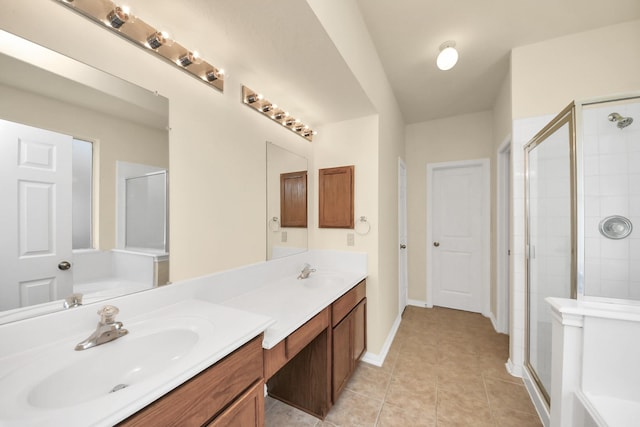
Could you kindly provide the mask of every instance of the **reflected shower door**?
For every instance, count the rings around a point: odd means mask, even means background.
[[[167,189],[166,171],[164,171],[126,179],[126,207],[125,230],[125,248],[135,250],[149,250],[166,252],[166,235],[167,223],[166,219],[167,203],[166,199]]]
[[[527,264],[527,334],[525,364],[529,372],[547,401],[550,405],[551,373],[551,310],[545,299],[549,297],[575,298],[575,281],[573,276],[575,257],[573,245],[574,240],[575,208],[572,195],[575,190],[574,175],[573,108],[568,108],[537,135],[525,148],[526,152]]]

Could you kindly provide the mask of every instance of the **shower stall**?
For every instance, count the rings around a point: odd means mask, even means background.
[[[548,410],[550,406],[551,374],[551,309],[544,299],[554,297],[624,304],[640,304],[640,227],[640,204],[640,94],[571,103],[525,145],[525,253],[526,283],[525,372],[533,381]]]

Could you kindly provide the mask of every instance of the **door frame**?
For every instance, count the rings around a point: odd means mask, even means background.
[[[427,163],[426,168],[426,192],[427,208],[426,223],[426,307],[433,308],[433,276],[431,267],[433,260],[433,247],[429,244],[433,239],[432,221],[433,213],[433,188],[432,186],[434,173],[439,170],[465,167],[480,166],[482,171],[483,207],[484,226],[481,235],[482,258],[481,297],[481,314],[486,317],[490,317],[490,253],[491,243],[490,238],[491,218],[490,213],[491,209],[490,202],[491,197],[490,186],[490,158],[483,158],[469,160],[432,163]]]
[[[496,206],[496,321],[494,326],[497,332],[509,334],[510,320],[511,267],[510,263],[511,255],[511,214],[512,210],[511,203],[511,167],[511,135],[508,135],[499,147],[497,153]]]
[[[402,249],[400,246],[404,243],[406,246],[408,241],[407,230],[407,170],[405,162],[399,156],[398,161],[398,276],[399,298],[399,315],[401,315],[408,304],[408,248]],[[402,186],[404,186],[404,206],[402,206],[400,196]],[[405,242],[402,241],[403,231],[404,231]],[[404,258],[402,254],[403,249],[405,252]],[[404,176],[400,173],[404,169]],[[404,223],[404,230],[401,227]],[[403,300],[403,291],[405,294]],[[403,267],[404,269],[404,278],[403,275]]]

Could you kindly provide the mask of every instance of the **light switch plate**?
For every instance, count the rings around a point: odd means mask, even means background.
[[[352,233],[348,233],[347,236],[347,246],[354,246],[354,234]]]
[[[288,239],[287,232],[288,231],[282,231],[281,234],[281,242],[287,242],[287,237]]]

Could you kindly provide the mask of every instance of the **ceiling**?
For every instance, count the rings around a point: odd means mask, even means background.
[[[510,50],[517,47],[571,34],[640,18],[640,0],[617,0],[613,2],[598,0],[395,0],[357,0],[358,4],[407,124],[491,109],[501,84],[508,71]],[[451,71],[440,71],[434,64],[441,44],[449,40],[455,40],[460,57],[457,65]]]
[[[613,2],[592,0],[353,0],[358,4],[407,124],[491,109],[500,86],[508,71],[510,50],[515,47],[595,28],[640,18],[640,0],[617,0]],[[166,29],[182,44],[198,50],[206,61],[226,70],[228,91],[240,94],[239,83],[259,92],[313,128],[324,124],[375,114],[375,108],[308,3],[300,0],[183,0],[177,8],[175,0],[128,0],[133,12],[157,28]],[[439,47],[446,40],[456,40],[461,59],[455,68],[444,73],[434,66]]]

